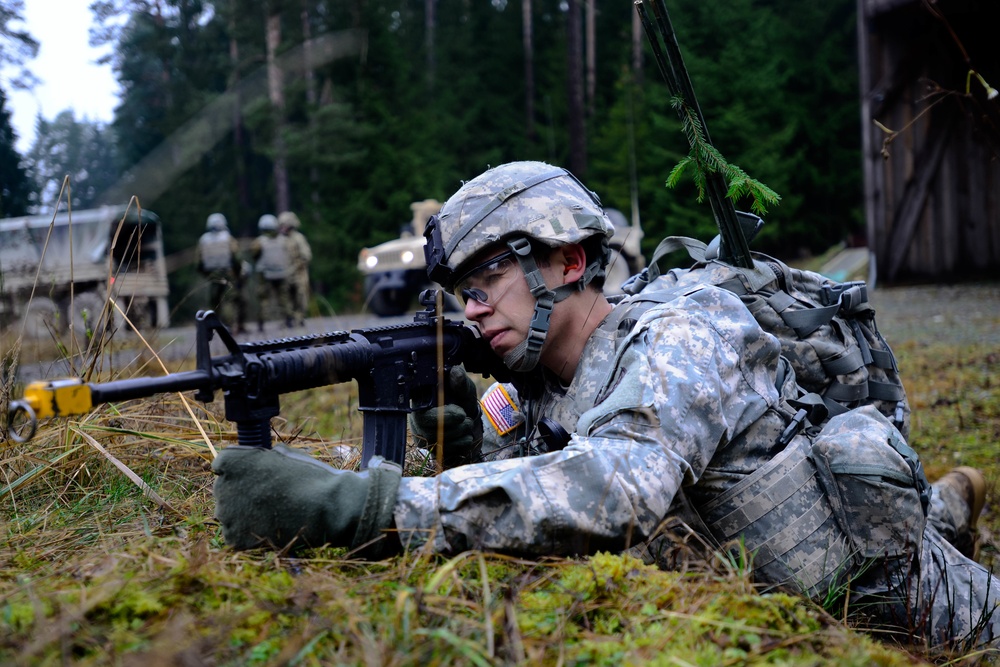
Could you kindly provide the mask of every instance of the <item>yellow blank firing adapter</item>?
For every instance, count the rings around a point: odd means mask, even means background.
[[[33,382],[27,386],[23,399],[11,403],[8,424],[11,438],[19,442],[26,442],[34,435],[38,420],[52,417],[83,414],[93,408],[91,387],[78,378]],[[15,421],[22,414],[30,422],[21,429],[15,428]]]

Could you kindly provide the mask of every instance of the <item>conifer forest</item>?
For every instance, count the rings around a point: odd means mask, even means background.
[[[317,259],[311,269],[316,292],[335,310],[359,306],[360,280],[355,264],[360,249],[398,236],[414,200],[443,199],[489,166],[520,159],[544,160],[571,169],[611,207],[640,213],[647,257],[662,236],[683,233],[707,240],[716,234],[711,212],[690,182],[668,189],[664,181],[689,148],[633,6],[629,0],[300,0],[94,0],[91,42],[107,45],[122,94],[110,125],[94,124],[67,112],[37,122],[37,137],[27,155],[16,155],[2,89],[0,93],[0,151],[4,156],[3,216],[52,211],[68,173],[74,209],[137,199],[161,217],[168,253],[179,253],[194,245],[210,212],[223,211],[237,236],[252,237],[260,214],[297,211]],[[666,3],[712,139],[725,158],[781,195],[754,247],[786,258],[822,250],[862,229],[860,144],[855,3],[850,0],[810,3],[788,0],[671,0]],[[195,279],[192,267],[174,271],[172,299],[179,300]]]

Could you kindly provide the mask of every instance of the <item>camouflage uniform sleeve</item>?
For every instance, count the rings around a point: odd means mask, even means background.
[[[517,390],[512,384],[504,383],[494,383],[484,393],[481,399],[481,416],[483,424],[483,441],[481,449],[481,461],[490,461],[507,459],[519,456],[521,452],[517,444],[518,440],[525,435],[524,418],[518,407],[520,401]],[[504,396],[496,393],[502,390],[511,404],[510,422],[513,428],[508,430],[498,427],[496,421],[490,417],[490,407],[487,403],[491,395]]]
[[[194,261],[195,266],[199,272],[203,274],[206,273],[202,261],[202,240],[205,236],[201,236],[195,246]]]
[[[567,448],[535,457],[489,462],[458,467],[433,478],[403,478],[394,514],[403,544],[413,548],[427,544],[437,552],[453,553],[472,548],[533,555],[564,555],[623,549],[647,540],[663,520],[679,487],[695,483],[715,452],[777,401],[773,371],[778,353],[777,339],[763,333],[739,299],[715,289],[697,299],[687,298],[648,310],[620,349],[594,408],[583,414]]]
[[[295,269],[301,264],[301,247],[293,237],[289,234],[281,234],[279,236],[285,249],[289,266]]]
[[[312,259],[311,247],[306,238],[305,235],[300,232],[296,232],[296,239],[300,247],[300,257],[304,264],[308,264]]]

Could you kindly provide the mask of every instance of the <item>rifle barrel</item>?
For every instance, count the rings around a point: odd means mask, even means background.
[[[199,370],[174,373],[157,377],[141,377],[118,380],[101,383],[91,383],[91,403],[96,406],[100,404],[146,397],[156,393],[180,392],[205,388],[211,381],[211,376],[206,372]]]

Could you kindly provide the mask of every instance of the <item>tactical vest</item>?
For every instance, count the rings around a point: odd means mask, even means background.
[[[257,271],[267,280],[280,280],[287,277],[289,266],[288,254],[285,243],[285,239],[279,236],[273,236],[264,235],[257,238],[262,252],[256,262]]]
[[[231,236],[227,231],[211,231],[203,234],[199,242],[199,248],[202,267],[206,272],[226,270],[232,267]]]

